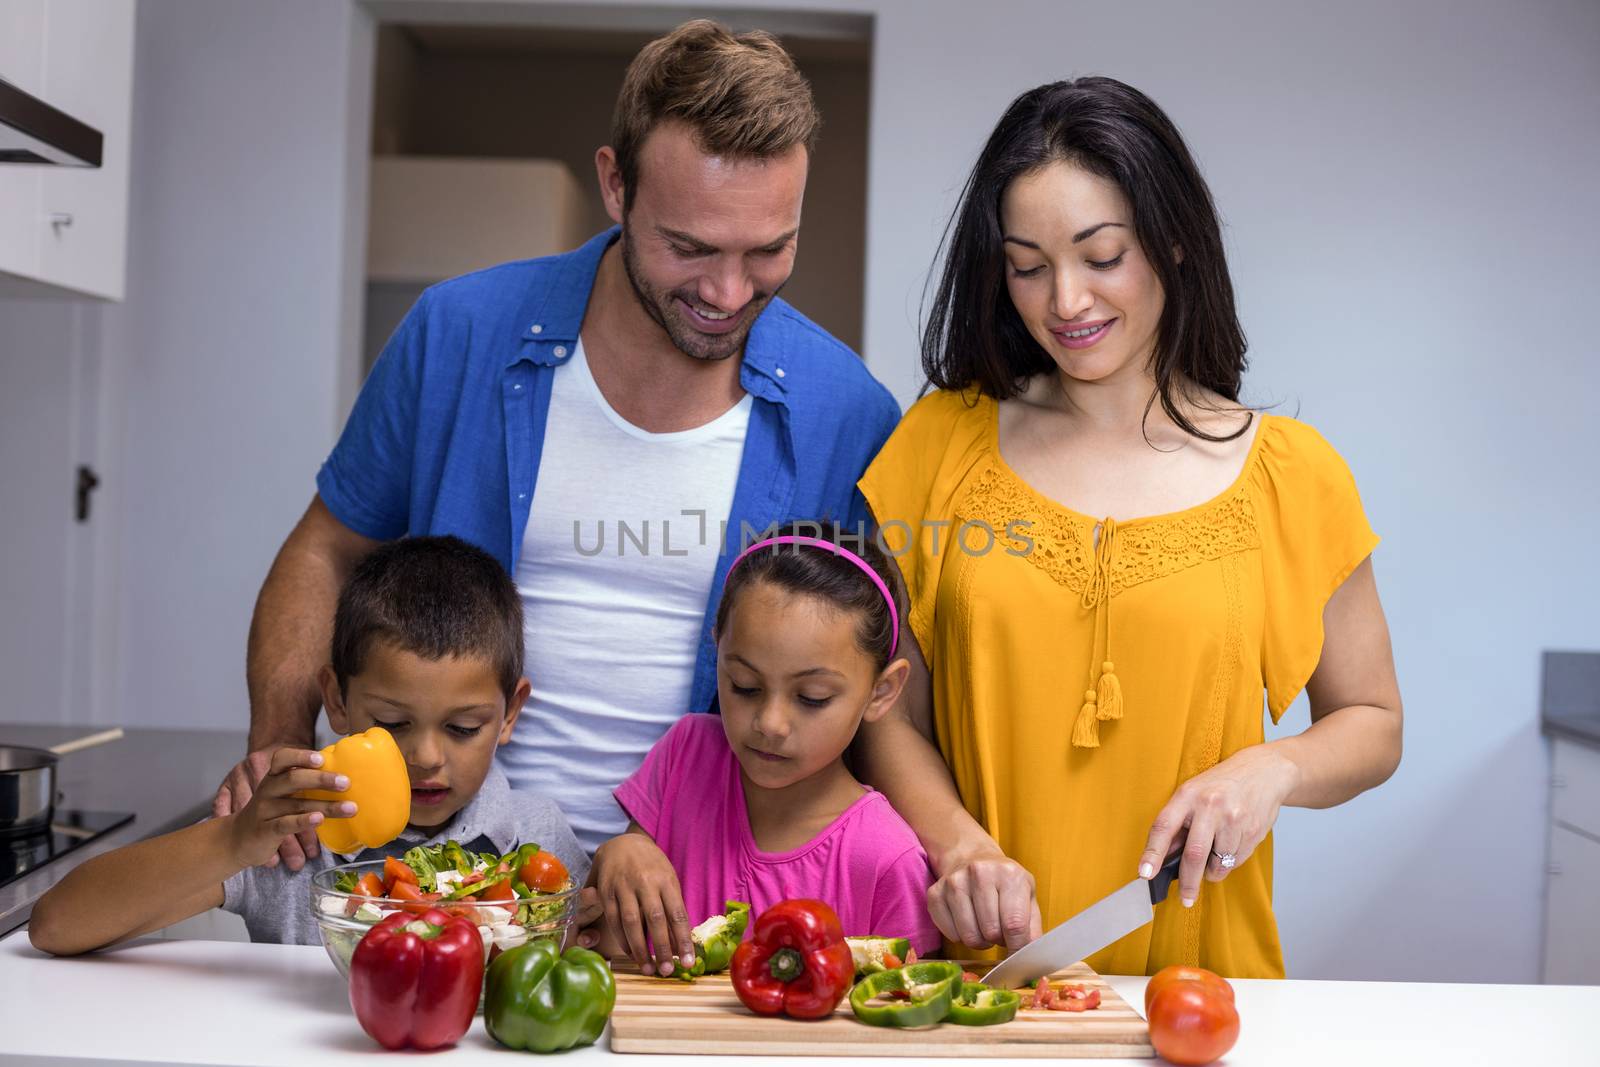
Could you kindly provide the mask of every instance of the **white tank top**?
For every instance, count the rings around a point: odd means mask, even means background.
[[[515,788],[531,788],[556,800],[589,853],[627,825],[610,792],[641,765],[645,752],[688,710],[697,648],[725,522],[731,510],[752,404],[749,394],[708,424],[682,432],[650,433],[627,422],[604,400],[579,342],[570,361],[556,368],[541,461],[515,578],[525,611],[525,670],[533,689],[510,743],[501,749],[500,761]]]

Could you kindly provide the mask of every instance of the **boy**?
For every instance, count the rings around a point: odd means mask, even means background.
[[[581,886],[588,861],[554,801],[523,791],[513,793],[493,757],[510,736],[531,684],[522,676],[523,624],[518,590],[495,559],[453,537],[423,537],[390,542],[376,549],[356,568],[337,602],[331,660],[318,675],[331,726],[344,735],[382,726],[393,735],[406,761],[413,792],[407,830],[382,849],[343,858],[324,850],[299,871],[263,866],[287,835],[354,813],[353,802],[300,800],[295,794],[312,788],[342,792],[350,785],[346,777],[321,771],[319,752],[287,747],[275,751],[270,771],[247,806],[235,813],[113,851],[82,863],[35,905],[28,930],[34,947],[58,955],[82,953],[150,932],[219,905],[244,917],[252,940],[316,945],[320,938],[308,904],[311,874],[335,865],[402,854],[414,845],[455,838],[471,851],[507,852],[527,841],[555,854]],[[150,871],[160,893],[127,893],[128,870]]]

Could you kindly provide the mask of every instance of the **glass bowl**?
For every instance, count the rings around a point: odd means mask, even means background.
[[[472,918],[478,925],[484,945],[486,963],[501,950],[512,948],[537,938],[552,939],[564,950],[575,922],[579,892],[576,886],[564,891],[499,902],[434,902],[434,906]],[[351,958],[359,941],[377,922],[390,913],[416,907],[416,903],[338,891],[333,885],[343,872],[351,872],[357,877],[370,872],[382,879],[384,864],[379,861],[347,864],[318,872],[312,878],[309,906],[318,925],[323,945],[339,973],[348,979]]]

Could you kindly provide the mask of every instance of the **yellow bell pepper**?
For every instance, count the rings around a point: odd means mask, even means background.
[[[411,787],[404,757],[390,732],[381,727],[374,727],[362,733],[350,735],[321,750],[324,771],[348,776],[349,788],[341,793],[319,790],[305,791],[299,795],[309,799],[356,802],[357,814],[347,818],[326,818],[315,828],[321,843],[331,851],[348,855],[362,848],[380,848],[399,835],[410,817]]]

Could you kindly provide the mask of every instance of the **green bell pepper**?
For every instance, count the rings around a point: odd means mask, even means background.
[[[911,947],[908,939],[872,936],[858,937],[846,936],[845,940],[852,954],[857,978],[903,966],[907,963]],[[895,958],[892,962],[885,958],[891,955]]]
[[[968,982],[963,984],[954,997],[946,1021],[960,1025],[975,1026],[993,1025],[1012,1021],[1021,1005],[1021,997],[1015,991],[993,988],[980,983]]]
[[[944,1019],[950,1010],[956,990],[961,987],[963,981],[961,965],[951,962],[920,962],[911,966],[878,972],[863,979],[852,989],[849,997],[851,1008],[858,1019],[870,1025],[904,1028],[914,1028],[935,1025]],[[904,992],[906,999],[891,999],[881,1003],[872,1003],[875,997],[887,996]]]
[[[600,955],[576,946],[561,954],[554,940],[539,939],[503,952],[491,963],[487,974],[483,1014],[487,1031],[498,1043],[512,1049],[546,1053],[592,1044],[600,1036],[615,1004],[615,983],[609,965]]]
[[[447,902],[460,900],[468,896],[475,896],[500,883],[508,881],[514,877],[514,872],[509,871],[504,873],[492,874],[476,882],[459,885],[449,893],[444,895],[441,899]]]
[[[745,932],[749,921],[750,905],[741,901],[727,900],[725,913],[708,918],[690,931],[694,946],[695,963],[686,969],[681,963],[676,964],[672,977],[688,982],[706,974],[717,973],[726,969]]]

